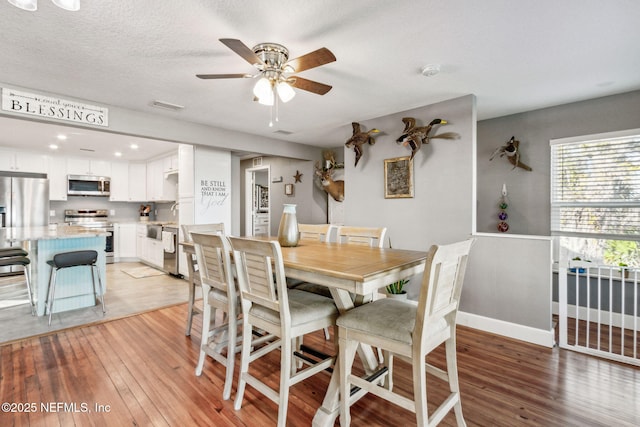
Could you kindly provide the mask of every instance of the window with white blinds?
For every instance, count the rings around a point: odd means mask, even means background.
[[[635,130],[592,137],[563,139],[551,141],[551,230],[553,235],[578,236],[591,237],[601,239],[618,239],[632,241],[640,241],[640,130]]]

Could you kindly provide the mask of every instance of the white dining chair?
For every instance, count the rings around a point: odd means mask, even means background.
[[[342,427],[351,425],[350,406],[366,394],[370,393],[415,413],[418,426],[435,426],[453,407],[458,426],[465,426],[460,396],[456,356],[456,317],[469,253],[474,239],[443,246],[432,246],[428,252],[420,295],[417,303],[394,299],[380,299],[345,312],[337,320],[339,343],[340,387],[340,423]],[[384,388],[375,381],[370,382],[351,373],[354,358],[359,344],[366,344],[382,348],[384,352],[384,366],[387,370]],[[393,390],[393,358],[398,356],[412,365],[413,397],[408,397]],[[448,382],[450,395],[428,416],[426,372]],[[445,342],[446,360],[446,371],[426,363],[426,355]]]
[[[300,241],[312,241],[329,242],[331,238],[332,233],[336,226],[331,224],[298,224],[300,235]],[[287,278],[287,283],[288,287],[315,293],[326,297],[331,298],[331,294],[328,288],[322,285],[311,283],[305,281]],[[330,340],[330,334],[328,328],[324,328],[325,340]],[[301,342],[297,344],[300,346]]]
[[[384,239],[387,231],[387,227],[371,227],[349,226],[338,226],[336,234],[336,242],[338,243],[357,244],[366,246],[382,248],[384,243]]]
[[[191,232],[191,237],[195,248],[203,297],[202,329],[199,358],[195,373],[199,377],[202,372],[207,354],[218,362],[225,366],[226,371],[225,382],[223,390],[223,400],[230,399],[233,378],[237,340],[237,328],[240,312],[239,301],[230,257],[231,248],[226,236],[217,234],[204,234]]]
[[[187,322],[185,335],[190,337],[193,318],[194,314],[198,314],[201,312],[195,306],[195,301],[196,289],[201,286],[200,276],[198,268],[197,261],[195,254],[186,253],[189,281],[189,288],[188,307]],[[192,232],[203,233],[210,233],[225,234],[224,223],[213,223],[209,224],[183,224],[182,227],[184,241],[188,242],[192,242],[191,235]]]
[[[239,411],[243,402],[245,386],[250,385],[278,405],[278,426],[286,426],[289,395],[289,388],[301,381],[330,367],[336,358],[329,356],[325,358],[312,360],[312,355],[302,355],[293,351],[293,344],[297,337],[334,325],[338,312],[333,300],[313,293],[287,288],[281,248],[277,241],[266,241],[229,237],[232,246],[241,296],[243,327],[241,361],[237,392],[234,407]],[[250,363],[276,349],[280,349],[280,378],[278,390],[272,388],[260,379],[258,374],[250,372]],[[280,338],[254,351],[251,344],[251,331],[254,327]],[[304,363],[304,369],[293,369],[295,359]]]
[[[326,242],[330,241],[332,232],[337,226],[330,224],[309,224],[299,223],[298,226],[301,241],[315,241]]]

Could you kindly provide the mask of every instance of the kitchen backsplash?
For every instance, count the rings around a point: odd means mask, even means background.
[[[67,201],[50,201],[50,211],[55,214],[50,216],[49,223],[64,223],[64,209],[107,209],[109,212],[109,220],[112,222],[138,222],[140,217],[139,210],[142,203],[124,202],[110,202],[107,197],[75,196],[70,196]],[[149,219],[151,221],[178,221],[178,212],[175,208],[171,209],[174,203],[158,203],[148,202],[152,207]]]

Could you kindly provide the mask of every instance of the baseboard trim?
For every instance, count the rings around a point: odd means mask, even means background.
[[[551,348],[555,345],[555,336],[553,328],[548,331],[517,324],[459,311],[457,317],[457,324],[511,338]]]

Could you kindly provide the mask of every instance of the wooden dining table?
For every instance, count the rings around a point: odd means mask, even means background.
[[[379,289],[398,280],[421,274],[424,270],[427,253],[420,251],[384,248],[374,248],[367,246],[309,241],[303,240],[295,247],[282,247],[283,260],[286,277],[327,286],[340,312],[344,312],[354,307],[354,300],[350,294],[366,298],[378,292]],[[322,405],[315,414],[312,426],[333,426],[339,414],[339,364],[337,360]],[[358,353],[367,374],[375,372],[378,362],[373,350],[367,346],[360,346]],[[257,239],[275,239],[275,237],[257,237]]]
[[[284,269],[287,277],[327,286],[340,312],[344,312],[354,307],[353,296],[366,298],[377,293],[379,289],[398,280],[421,274],[424,270],[427,253],[420,251],[385,248],[374,248],[367,246],[301,240],[296,247],[282,247]],[[337,360],[321,407],[316,411],[312,426],[333,426],[339,413],[339,366]],[[378,361],[372,348],[367,346],[362,346],[357,350],[367,374],[371,374],[377,369]],[[275,240],[275,237],[250,237],[261,240]],[[186,247],[193,244],[182,244]]]

